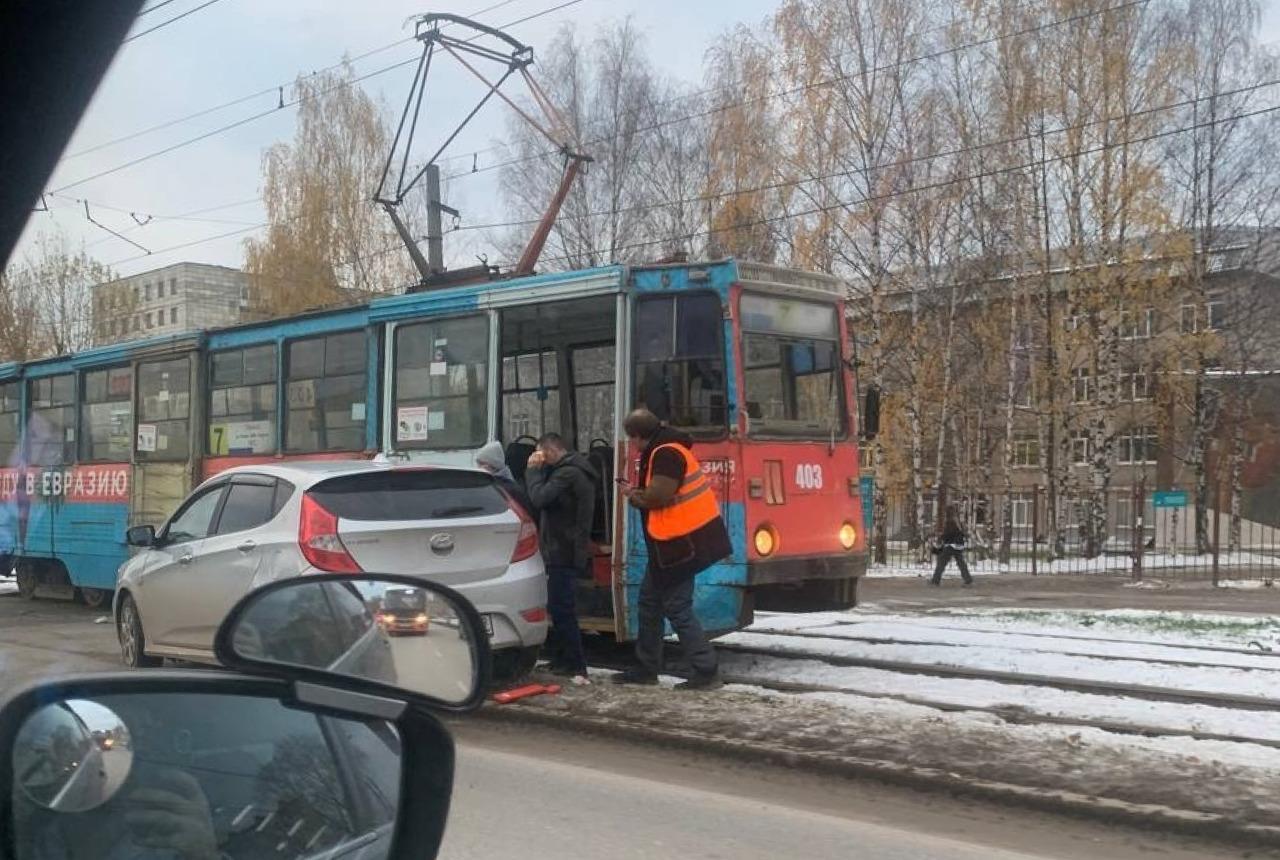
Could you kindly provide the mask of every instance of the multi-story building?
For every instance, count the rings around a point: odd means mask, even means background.
[[[92,294],[92,329],[95,343],[99,345],[143,337],[233,325],[249,317],[248,277],[242,270],[210,264],[183,262],[93,286]]]
[[[1070,544],[1088,544],[1094,505],[1106,509],[1101,541],[1110,547],[1130,545],[1137,522],[1153,547],[1193,545],[1195,497],[1205,481],[1208,509],[1222,508],[1271,541],[1280,520],[1280,230],[1227,230],[1202,257],[1203,278],[1193,278],[1187,256],[1147,258],[1124,274],[1109,273],[1106,266],[1055,264],[1050,273],[1031,272],[889,291],[883,295],[886,393],[904,418],[881,438],[883,461],[867,469],[898,502],[889,516],[888,534],[906,537],[917,527],[930,531],[940,498],[983,507],[990,523],[1007,507],[1017,534],[1047,536],[1049,504],[1057,508],[1057,527]],[[946,418],[940,414],[940,357],[948,319],[955,325]],[[1187,512],[1180,518],[1154,515],[1155,495],[1176,496],[1186,490]],[[919,409],[921,481],[917,482],[910,451],[909,412]],[[853,329],[869,326],[869,302],[855,300],[850,307]],[[946,438],[938,445],[939,422],[945,421]],[[910,399],[915,386],[923,386],[924,398]]]

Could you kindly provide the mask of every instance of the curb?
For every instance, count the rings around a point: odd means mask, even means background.
[[[635,741],[657,741],[670,747],[757,764],[762,762],[847,778],[868,779],[919,790],[990,801],[1142,829],[1155,829],[1251,846],[1272,847],[1280,843],[1280,826],[1249,824],[1222,815],[1083,794],[966,777],[956,772],[879,760],[793,749],[779,744],[768,744],[710,735],[694,731],[658,728],[603,717],[568,715],[517,704],[505,706],[486,706],[471,717],[514,724],[531,723],[564,731],[585,731],[596,735]]]

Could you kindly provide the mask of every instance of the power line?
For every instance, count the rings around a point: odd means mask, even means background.
[[[625,244],[613,250],[624,251],[667,243],[673,239],[687,239],[727,232],[753,226],[760,226],[845,209],[852,206],[882,202],[906,195],[943,188],[958,183],[987,178],[1115,149],[1140,143],[1150,142],[1175,135],[1223,124],[1227,124],[1280,111],[1280,104],[1269,107],[1155,133],[1138,138],[1110,143],[1088,149],[1055,155],[1012,166],[1007,166],[877,195],[869,195],[790,213],[740,222],[724,227],[694,231],[676,236]],[[541,259],[555,261],[570,262],[578,257],[574,255],[560,255]],[[590,249],[586,254],[597,255],[605,253],[610,249]]]
[[[145,8],[138,12],[136,17],[140,18],[144,16],[176,1],[177,0],[161,0],[161,1]]]
[[[58,193],[118,172],[253,122],[276,113],[281,109],[294,107],[306,99],[300,97],[293,100],[179,142],[59,187],[53,191]],[[415,56],[341,83],[322,91],[320,96],[361,82],[399,68],[418,63],[420,58]],[[583,0],[569,0],[558,5],[503,25],[503,28],[514,26],[583,2]]]
[[[975,41],[962,43],[864,71],[859,71],[859,75],[875,75],[916,63],[920,63],[1034,33],[1147,4],[1150,0],[1129,0],[1123,3],[1046,22],[1012,32],[999,34]],[[772,93],[726,103],[695,113],[667,119],[632,130],[630,134],[637,135],[716,114],[730,109],[832,86],[855,77],[855,74],[845,74],[800,85]],[[460,171],[445,177],[445,181],[512,166],[559,154],[558,150],[546,150],[539,153],[522,156],[469,171]],[[603,136],[583,142],[584,148],[611,140],[617,136]],[[684,95],[676,98],[689,98],[715,91],[715,87]]]
[[[775,190],[859,174],[891,170],[920,163],[958,156],[1025,141],[1025,135],[1000,139],[864,166],[859,166],[826,174],[815,175],[716,192],[689,198],[680,198],[574,215],[561,215],[564,220],[580,220],[664,208],[678,205],[709,202],[726,197]],[[1280,77],[1242,87],[1133,111],[1126,114],[1099,118],[1076,124],[1037,131],[1037,135],[1059,135],[1092,127],[1179,109],[1213,99],[1229,98],[1280,84]],[[532,218],[513,221],[461,226],[454,228],[453,232],[528,226],[538,224],[540,219]],[[1117,141],[1113,146],[1145,142],[1141,139]],[[1072,157],[1090,153],[1086,150],[1066,155]],[[1173,129],[1177,133],[1195,128]],[[963,176],[953,181],[965,181]]]
[[[168,26],[210,6],[221,0],[208,0],[200,5],[172,17],[150,28],[130,36],[123,40],[124,43],[128,43]],[[152,11],[160,6],[157,6],[145,11]]]
[[[298,80],[307,80],[340,68],[347,63],[355,63],[391,49],[415,41],[414,35],[369,50],[290,81],[271,86],[226,102],[154,125],[71,153],[63,157],[63,161],[88,154],[230,108],[261,97],[280,93],[284,87],[291,86]],[[472,13],[470,17],[476,17],[509,5],[520,0],[503,0]]]

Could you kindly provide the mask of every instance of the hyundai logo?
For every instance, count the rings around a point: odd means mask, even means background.
[[[437,554],[444,555],[452,552],[454,548],[454,540],[452,535],[447,533],[437,533],[430,538],[429,543],[432,551]]]

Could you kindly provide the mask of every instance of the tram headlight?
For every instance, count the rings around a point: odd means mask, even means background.
[[[857,536],[857,529],[850,523],[845,521],[840,528],[838,534],[840,543],[845,550],[852,550],[856,544]]]
[[[763,525],[758,528],[754,534],[754,545],[757,553],[761,556],[767,556],[773,553],[778,543],[776,534],[771,526]]]

